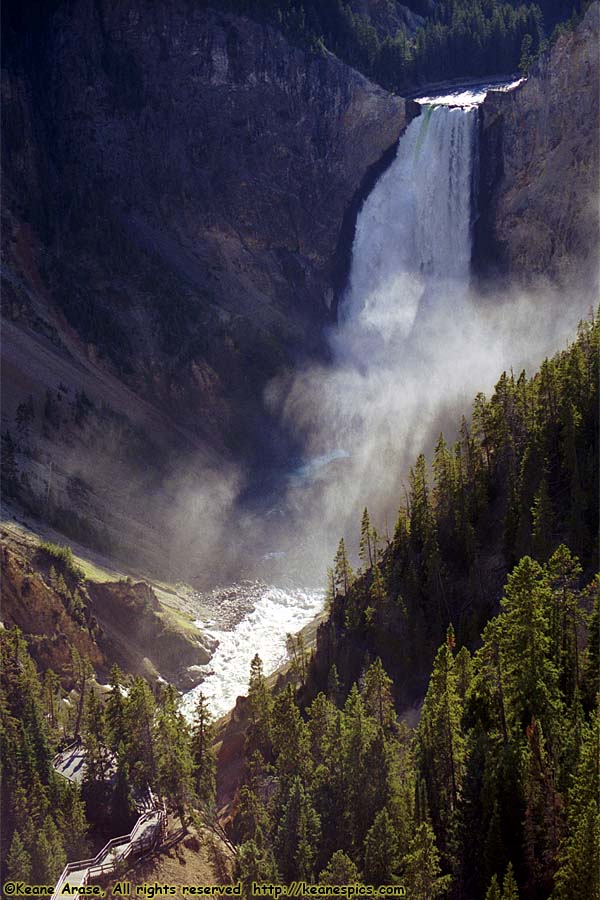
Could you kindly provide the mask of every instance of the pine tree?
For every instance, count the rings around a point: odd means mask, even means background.
[[[123,675],[118,666],[114,664],[111,669],[109,683],[112,688],[105,705],[105,716],[108,744],[115,753],[121,744],[125,745],[127,739],[126,726],[125,699],[123,691]]]
[[[554,538],[554,511],[549,492],[547,478],[543,476],[538,490],[535,496],[533,506],[531,511],[533,524],[532,539],[533,550],[539,561],[545,562],[549,557],[555,547]]]
[[[370,600],[372,601],[374,613],[377,609],[381,609],[385,603],[386,599],[385,581],[378,563],[373,566],[372,573],[372,578],[369,593]]]
[[[109,764],[109,759],[107,747],[106,726],[103,707],[94,691],[90,690],[87,694],[85,706],[85,712],[83,724],[83,742],[86,758],[86,781],[100,784],[104,782],[106,778]]]
[[[369,766],[368,752],[376,735],[376,726],[374,721],[367,715],[364,702],[355,683],[348,696],[344,709],[344,740],[345,822],[351,847],[359,847],[363,844],[366,833],[371,823],[364,811],[365,798],[371,794],[372,772]]]
[[[288,633],[286,636],[286,648],[291,661],[291,670],[294,678],[303,688],[306,683],[309,655],[306,649],[303,635],[301,632],[295,636]]]
[[[340,681],[337,667],[334,662],[329,671],[327,683],[327,698],[337,707],[340,697]]]
[[[441,646],[434,662],[429,686],[424,703],[417,735],[417,756],[421,773],[425,781],[431,814],[434,824],[446,838],[449,834],[451,821],[456,808],[462,780],[464,761],[464,736],[461,728],[462,704],[458,690],[456,673],[451,646],[453,633],[449,628],[449,640]]]
[[[513,721],[523,728],[535,717],[540,720],[545,734],[551,738],[553,731],[552,726],[560,709],[558,691],[556,666],[550,658],[549,614],[551,607],[551,594],[547,577],[538,563],[528,557],[524,557],[508,578],[502,603],[506,615],[503,621],[502,653],[505,667],[506,700],[510,707]]]
[[[32,870],[32,863],[30,854],[26,850],[20,835],[18,831],[15,830],[6,860],[6,874],[8,880],[22,881],[26,883],[30,883]]]
[[[135,678],[131,687],[126,706],[125,750],[130,769],[132,784],[144,791],[148,786],[155,788],[157,778],[156,745],[156,704],[148,684],[141,678]]]
[[[79,697],[78,701],[76,717],[74,725],[74,737],[76,738],[80,736],[86,700],[86,693],[93,676],[93,668],[89,659],[79,653],[76,647],[72,647],[71,652],[72,674]]]
[[[517,883],[514,874],[512,863],[509,863],[504,878],[503,885],[502,900],[519,900],[519,893]]]
[[[403,862],[404,876],[403,880],[407,890],[407,895],[414,900],[432,900],[444,894],[450,883],[450,876],[442,876],[434,832],[429,823],[423,822],[417,829],[410,845],[408,854],[404,858]]]
[[[597,696],[600,692],[600,576],[597,575],[591,586],[591,591],[594,597],[592,613],[589,619],[589,634],[586,659],[583,680],[583,693],[590,708],[594,705]]]
[[[247,736],[249,753],[259,750],[266,759],[270,756],[270,739],[272,707],[272,698],[267,686],[263,671],[263,666],[261,658],[257,653],[251,662],[248,692],[249,718],[250,722]]]
[[[272,850],[261,845],[260,841],[250,840],[240,844],[235,858],[234,873],[234,878],[242,883],[243,896],[250,898],[254,896],[252,888],[254,883],[276,883],[280,880]]]
[[[111,818],[113,827],[118,834],[128,832],[136,816],[136,805],[130,780],[129,767],[125,753],[124,745],[120,744],[117,750],[117,770],[116,779],[111,800]]]
[[[365,569],[372,567],[374,563],[373,546],[373,535],[368,511],[365,506],[363,513],[361,524],[359,555]]]
[[[353,575],[346,549],[344,540],[342,537],[339,543],[334,562],[334,577],[336,593],[340,595],[345,599],[348,599],[349,590],[353,580]]]
[[[387,730],[391,728],[395,720],[392,692],[392,681],[386,673],[379,656],[366,672],[363,694],[367,710],[376,720],[380,728]]]
[[[485,900],[502,900],[501,895],[500,889],[496,875],[493,876],[488,889],[486,893]]]
[[[186,813],[191,803],[194,792],[194,765],[190,748],[191,743],[188,724],[179,711],[176,691],[168,687],[165,692],[158,715],[156,747],[157,751],[157,779],[160,792],[176,809],[181,821],[182,827],[186,828]]]
[[[275,851],[279,870],[285,882],[299,880],[312,881],[320,834],[320,820],[305,790],[299,777],[294,777],[291,782],[290,789],[282,809],[282,813],[276,836]]]
[[[373,885],[390,884],[399,861],[398,856],[398,839],[388,811],[384,808],[377,814],[371,827],[367,833],[364,844],[364,856],[365,860],[364,877],[367,883]]]
[[[312,766],[309,730],[301,715],[295,700],[293,686],[288,684],[285,691],[278,695],[273,706],[272,721],[272,745],[277,755],[276,766],[278,772],[283,779],[288,779],[296,775],[300,777],[304,785],[308,785]]]
[[[534,56],[532,51],[533,41],[532,35],[528,33],[524,35],[521,46],[519,65],[519,70],[522,76],[526,76],[529,72],[534,60]]]
[[[216,757],[213,745],[215,737],[215,729],[206,698],[201,692],[198,697],[194,713],[194,722],[191,743],[191,749],[194,766],[194,776],[196,797],[202,805],[212,807],[215,798],[216,788]]]
[[[551,900],[575,900],[584,896],[596,900],[600,899],[600,877],[598,865],[598,848],[600,844],[600,810],[599,806],[600,788],[599,755],[600,741],[600,711],[596,708],[591,724],[585,726],[579,759],[568,795],[567,822],[567,835],[560,849],[558,870],[555,877],[555,886]]]
[[[243,782],[240,794],[240,813],[241,835],[246,839],[256,839],[259,832],[265,835],[271,835],[271,821],[268,815],[266,806],[270,791],[270,787],[273,783],[273,766],[265,761],[260,751],[255,751],[249,759],[247,757],[243,773]]]
[[[66,863],[66,856],[61,838],[53,819],[47,815],[37,841],[34,856],[33,876],[39,884],[50,884],[56,882]]]
[[[549,560],[547,568],[552,595],[552,611],[550,623],[551,655],[558,669],[559,683],[562,693],[568,704],[572,704],[579,691],[581,679],[580,670],[580,640],[579,633],[583,627],[585,618],[580,596],[577,590],[582,571],[579,561],[565,545],[560,545]]]
[[[332,885],[348,885],[357,883],[360,879],[360,875],[357,867],[350,857],[343,850],[338,850],[332,856],[327,865],[320,874],[319,879],[319,884]]]
[[[539,723],[534,720],[526,729],[527,749],[524,755],[524,771],[523,776],[524,792],[526,804],[523,833],[526,869],[532,890],[542,888],[547,893],[551,887],[552,872],[561,835],[561,802],[554,783],[554,775],[548,755]]]
[[[88,858],[90,846],[87,838],[89,827],[86,817],[86,808],[79,789],[76,785],[59,783],[58,800],[55,815],[56,824],[63,840],[66,855],[69,860]]]

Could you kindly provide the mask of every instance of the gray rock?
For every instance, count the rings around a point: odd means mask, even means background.
[[[598,268],[599,86],[600,82],[598,44],[599,36],[600,4],[594,2],[575,31],[564,34],[539,61],[524,84],[512,92],[489,94],[482,106],[480,145],[480,219],[476,229],[475,257],[479,271],[489,275],[505,274],[523,283],[543,276],[568,284],[576,277],[588,282]]]

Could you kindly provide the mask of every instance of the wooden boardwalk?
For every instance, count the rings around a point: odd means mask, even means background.
[[[104,846],[94,858],[71,862],[66,865],[55,887],[51,900],[59,900],[66,882],[71,888],[84,886],[92,879],[115,872],[118,866],[130,857],[138,857],[148,852],[159,844],[163,838],[166,825],[166,811],[149,789],[147,795],[138,802],[138,810],[143,811],[129,834],[113,838]],[[75,742],[55,757],[53,763],[57,772],[70,781],[80,783],[85,771],[85,751],[79,742]],[[80,895],[69,893],[71,897]]]

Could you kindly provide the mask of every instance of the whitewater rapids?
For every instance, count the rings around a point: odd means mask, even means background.
[[[209,664],[204,667],[206,679],[183,697],[183,712],[191,717],[200,692],[206,697],[212,714],[216,717],[223,716],[234,707],[238,696],[247,694],[250,664],[256,652],[262,658],[265,674],[269,675],[287,661],[286,638],[287,633],[295,634],[308,624],[323,610],[323,592],[267,586],[253,586],[251,600],[248,604],[248,588],[242,585],[228,589],[238,596],[239,604],[244,611],[241,620],[229,628],[221,628],[214,619],[197,620],[195,624],[205,633],[219,641],[218,646]]]

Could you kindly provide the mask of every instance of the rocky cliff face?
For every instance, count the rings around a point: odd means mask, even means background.
[[[544,276],[566,284],[577,276],[588,285],[596,272],[598,261],[598,193],[599,149],[598,137],[599,57],[598,51],[600,4],[593,3],[577,29],[561,36],[552,48],[536,64],[526,82],[512,92],[489,94],[482,106],[480,140],[480,215],[475,234],[475,259],[479,271],[487,275],[507,275],[524,283]]]
[[[405,124],[405,102],[386,93],[331,56],[313,57],[290,47],[276,31],[245,19],[184,3],[146,4],[133,0],[118,4],[82,0],[62,5],[39,23],[33,44],[7,60],[4,101],[10,285],[25,284],[12,308],[18,315],[29,291],[57,306],[88,349],[144,395],[193,428],[206,416],[220,430],[240,431],[235,400],[254,400],[265,380],[299,352],[318,350],[320,329],[329,317],[341,221],[367,169],[394,143]]]
[[[262,408],[263,387],[272,376],[304,356],[323,352],[322,327],[332,320],[335,291],[351,237],[352,216],[369,175],[396,142],[408,119],[404,100],[388,94],[330,55],[315,56],[290,46],[276,29],[199,4],[96,0],[55,0],[48,4],[10,4],[4,16],[5,42],[3,80],[4,243],[5,385],[5,424],[16,435],[16,407],[32,396],[31,420],[22,425],[20,464],[36,494],[59,505],[63,522],[86,491],[86,516],[107,522],[113,537],[140,504],[134,501],[136,476],[146,492],[155,449],[154,481],[168,481],[168,459],[210,447],[222,458],[270,462],[289,450]],[[111,436],[98,467],[92,446],[102,444],[109,418]],[[136,545],[147,540],[147,521],[136,524]],[[68,499],[75,475],[80,499]],[[155,533],[149,546],[161,544]]]

